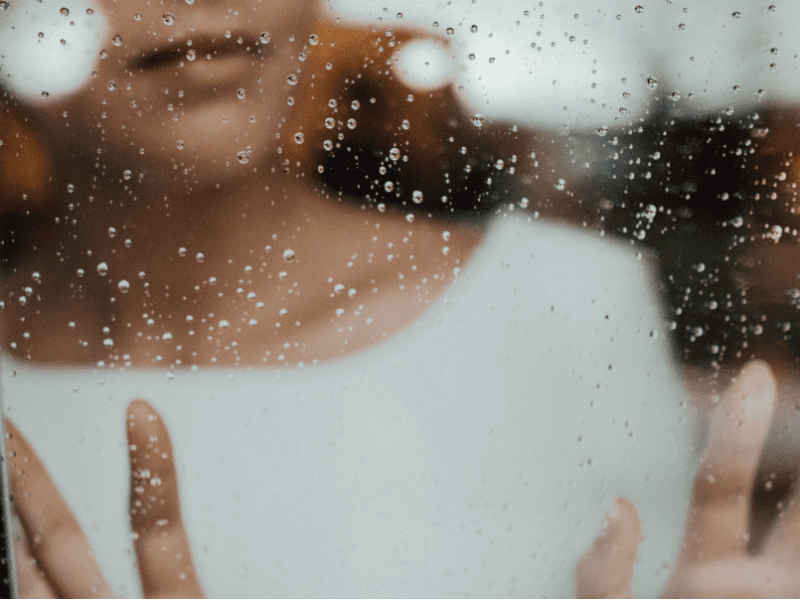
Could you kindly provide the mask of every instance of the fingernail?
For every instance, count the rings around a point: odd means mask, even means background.
[[[619,519],[621,514],[617,499],[612,501],[612,502],[607,512],[605,517],[602,521],[599,535],[597,541],[598,543],[602,543],[604,539],[608,536],[609,530],[613,530],[619,521]]]
[[[615,498],[612,502],[610,509],[608,512],[608,517],[609,521],[616,521],[621,517],[621,512],[618,499]]]

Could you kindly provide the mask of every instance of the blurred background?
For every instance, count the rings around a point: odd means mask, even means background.
[[[795,105],[800,99],[800,3],[784,0],[705,0],[701,2],[682,0],[576,0],[571,2],[512,0],[500,3],[489,0],[332,0],[326,3],[332,14],[348,20],[389,27],[418,26],[447,39],[451,45],[446,51],[465,104],[484,114],[532,127],[569,127],[576,131],[623,127],[641,119],[656,100],[667,96],[678,107],[699,115],[729,108],[742,112],[760,105]],[[424,60],[418,60],[408,68],[425,68]],[[427,69],[438,69],[436,62]]]

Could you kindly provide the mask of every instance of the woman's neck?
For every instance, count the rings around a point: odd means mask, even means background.
[[[223,190],[156,187],[133,178],[103,189],[74,190],[67,199],[80,198],[61,220],[61,234],[10,280],[10,297],[26,287],[35,288],[24,303],[10,301],[5,312],[5,345],[21,356],[42,362],[152,366],[297,364],[333,359],[378,343],[412,323],[447,286],[456,267],[464,265],[481,239],[481,228],[417,216],[412,225],[402,212],[382,211],[314,189],[291,174],[257,179],[253,176]]]

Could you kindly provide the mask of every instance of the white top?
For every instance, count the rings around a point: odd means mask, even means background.
[[[574,565],[596,535],[615,495],[626,495],[636,503],[642,517],[644,538],[634,580],[636,594],[658,596],[678,552],[696,460],[693,417],[667,346],[653,288],[652,265],[629,246],[510,214],[495,219],[484,243],[450,289],[412,327],[373,349],[322,365],[293,368],[180,370],[170,379],[163,370],[109,370],[37,367],[4,357],[3,378],[5,409],[35,446],[83,526],[114,589],[121,595],[140,595],[127,514],[129,472],[124,423],[125,406],[132,398],[145,397],[160,410],[171,432],[179,470],[183,512],[203,586],[209,596],[422,596],[574,596]]]

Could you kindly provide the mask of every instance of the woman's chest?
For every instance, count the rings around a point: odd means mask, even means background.
[[[575,562],[596,534],[613,497],[626,494],[639,505],[645,526],[644,562],[657,564],[671,560],[681,534],[691,470],[691,427],[679,407],[651,386],[649,399],[626,399],[614,387],[599,394],[592,378],[564,380],[556,373],[538,369],[521,370],[499,356],[483,367],[457,371],[409,361],[405,366],[418,374],[413,379],[402,369],[354,369],[336,376],[276,376],[268,373],[230,373],[126,374],[91,379],[80,373],[36,377],[35,386],[15,384],[30,373],[19,372],[6,387],[10,415],[29,434],[88,534],[106,571],[122,593],[136,593],[127,510],[128,490],[123,410],[130,399],[144,396],[160,410],[171,432],[179,471],[182,508],[201,578],[208,594],[243,596],[355,596],[570,595]]]

